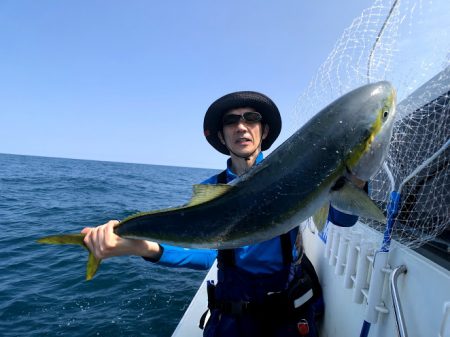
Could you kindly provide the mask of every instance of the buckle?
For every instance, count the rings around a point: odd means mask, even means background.
[[[301,336],[307,336],[309,333],[309,325],[307,320],[306,319],[302,319],[297,323],[297,327],[298,331]]]

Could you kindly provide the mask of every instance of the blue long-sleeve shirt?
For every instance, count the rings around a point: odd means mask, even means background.
[[[282,250],[279,237],[278,237],[259,243],[235,249],[235,262],[237,266],[249,272],[256,274],[269,274],[282,268],[283,264]],[[148,260],[163,265],[173,267],[184,267],[203,270],[210,268],[217,256],[217,250],[205,249],[190,249],[161,244],[163,252],[159,261]],[[328,220],[339,226],[348,227],[354,225],[357,220],[356,216],[345,214],[331,207],[330,208]],[[296,258],[297,250],[294,245],[298,232],[298,226],[289,232],[292,244],[294,261]],[[237,177],[235,173],[231,170],[231,160],[229,159],[227,163],[226,175],[228,183]],[[204,184],[218,184],[218,174],[202,182]],[[256,159],[256,164],[258,164],[264,159],[261,152]]]

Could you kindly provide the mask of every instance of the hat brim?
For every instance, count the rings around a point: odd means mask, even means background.
[[[225,145],[221,142],[218,136],[218,132],[222,130],[222,118],[225,113],[233,109],[245,107],[249,107],[253,108],[262,115],[262,123],[269,125],[269,132],[266,138],[262,140],[261,149],[263,151],[269,149],[280,133],[282,124],[279,110],[273,101],[265,95],[254,91],[241,91],[228,94],[218,99],[212,103],[205,114],[203,127],[205,136],[207,140],[215,149],[224,154],[228,155],[229,151]]]

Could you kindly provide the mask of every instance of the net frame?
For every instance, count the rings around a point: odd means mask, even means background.
[[[390,237],[411,248],[419,247],[449,230],[450,222],[450,181],[448,173],[450,153],[448,146],[450,135],[450,52],[450,4],[446,1],[419,1],[399,0],[389,1],[377,0],[356,18],[337,41],[333,49],[297,101],[295,117],[291,124],[294,128],[341,95],[361,85],[386,79],[396,86],[399,104],[390,148],[386,161],[385,170],[380,170],[371,181],[369,195],[383,210],[387,209],[391,191],[400,187],[401,197],[400,207],[389,232]],[[381,232],[385,230],[386,225],[365,219],[360,221]],[[416,45],[420,45],[424,53],[416,56]]]

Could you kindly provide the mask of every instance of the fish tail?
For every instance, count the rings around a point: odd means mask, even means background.
[[[62,244],[79,245],[86,249],[87,248],[83,241],[85,234],[80,234],[78,233],[76,234],[54,235],[41,238],[37,240],[38,243],[49,244]],[[86,280],[91,280],[95,274],[101,262],[101,259],[97,259],[89,250],[89,253],[86,270]]]
[[[90,252],[89,253],[88,260],[86,268],[86,280],[91,280],[94,276],[95,275],[102,260],[97,258]]]

